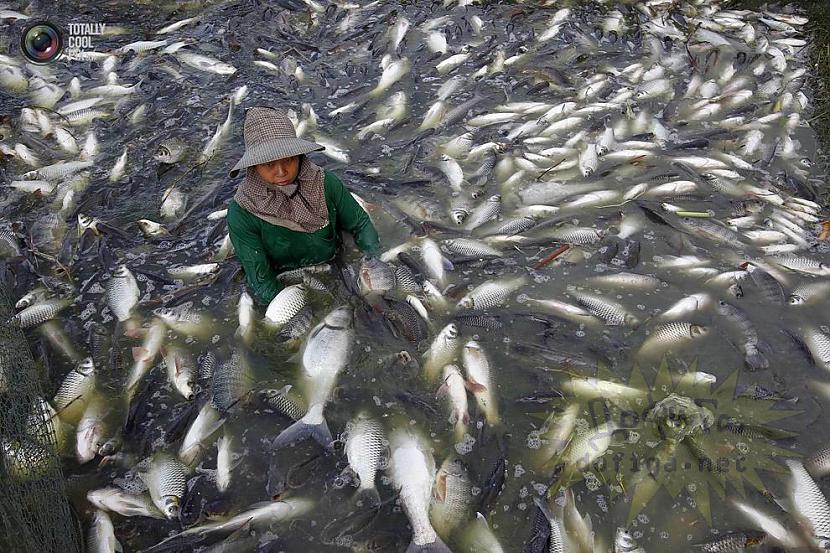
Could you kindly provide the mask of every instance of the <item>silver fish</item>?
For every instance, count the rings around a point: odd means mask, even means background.
[[[799,460],[788,459],[786,463],[791,472],[790,491],[790,497],[792,504],[801,516],[809,522],[811,531],[820,549],[826,549],[830,541],[830,506],[820,489]]]
[[[447,540],[454,530],[468,519],[473,507],[474,499],[472,491],[472,483],[466,467],[461,459],[454,455],[450,455],[443,462],[437,472],[435,482],[433,486],[430,508],[430,519],[435,530],[443,539]]]
[[[454,361],[460,346],[459,333],[458,326],[454,323],[448,323],[439,333],[423,356],[424,360],[423,369],[428,380],[434,381],[444,366],[450,364]]]
[[[358,504],[371,507],[379,505],[381,499],[375,486],[375,475],[385,462],[384,458],[386,450],[384,430],[380,423],[365,412],[360,412],[349,424],[346,429],[345,446],[345,451],[350,467],[358,477],[358,488],[355,498]]]
[[[128,517],[133,516],[141,516],[161,519],[165,517],[155,506],[153,500],[147,495],[130,493],[118,488],[111,487],[107,488],[92,490],[87,493],[87,500],[94,506],[99,509],[110,512],[114,512]]]
[[[485,415],[488,424],[492,426],[497,425],[500,421],[497,401],[498,395],[493,377],[493,371],[486,355],[480,344],[474,340],[470,340],[464,346],[462,354],[463,363],[467,377],[467,387],[474,394],[478,406]]]
[[[412,527],[412,541],[407,551],[429,553],[449,553],[450,549],[445,545],[432,526],[428,514],[431,494],[436,472],[434,459],[425,440],[411,431],[396,429],[391,436],[391,454],[389,472],[394,487],[399,490],[401,503]]]
[[[636,541],[631,534],[624,529],[624,528],[619,527],[616,532],[614,542],[614,553],[645,553],[644,549],[638,545]]]
[[[682,321],[675,321],[657,327],[652,331],[648,337],[643,343],[637,355],[649,358],[654,358],[661,355],[667,351],[679,347],[699,338],[705,337],[709,331],[707,327]]]
[[[118,550],[123,551],[123,549],[116,538],[112,521],[105,511],[98,510],[94,513],[87,537],[87,550],[91,553],[114,553]]]
[[[631,313],[624,307],[615,301],[611,300],[604,296],[593,295],[580,292],[569,292],[573,297],[591,313],[605,321],[607,325],[615,326],[619,326],[623,325],[635,327],[639,325],[639,319]]]
[[[527,278],[523,276],[513,278],[509,278],[485,282],[476,287],[461,299],[457,304],[460,309],[471,309],[484,310],[500,306],[514,293],[523,287],[527,284]]]
[[[141,474],[141,478],[147,486],[151,497],[157,508],[169,519],[177,518],[180,510],[181,500],[184,495],[186,483],[186,468],[184,464],[173,456],[158,453],[152,460],[147,471]]]
[[[118,266],[106,283],[106,290],[105,295],[107,304],[118,321],[122,322],[127,320],[131,317],[131,312],[138,302],[140,295],[140,291],[136,280],[134,276],[127,266],[122,264]]]
[[[308,405],[307,413],[299,420],[281,432],[273,442],[272,447],[278,448],[306,438],[311,437],[326,449],[331,449],[332,437],[324,415],[324,409],[330,398],[339,374],[349,362],[354,344],[354,319],[352,307],[341,306],[334,309],[311,331],[301,353],[301,386]]]
[[[302,310],[307,303],[307,288],[303,283],[284,287],[270,302],[265,314],[265,322],[277,328],[281,328],[284,325]]]
[[[20,328],[24,329],[33,327],[56,317],[59,312],[71,304],[70,300],[66,299],[50,299],[27,307],[11,318],[10,323]]]
[[[71,371],[65,377],[53,400],[54,406],[61,414],[62,418],[68,422],[76,421],[85,408],[95,387],[96,373],[92,358],[88,357],[84,359]]]

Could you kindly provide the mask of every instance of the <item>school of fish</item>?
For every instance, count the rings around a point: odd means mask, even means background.
[[[64,472],[97,483],[83,490],[78,504],[90,552],[343,550],[429,552],[660,552],[661,541],[621,522],[581,514],[597,505],[580,472],[611,449],[621,428],[614,420],[590,427],[572,398],[640,401],[648,390],[594,377],[597,365],[656,367],[665,358],[708,387],[727,375],[698,372],[692,360],[714,350],[723,366],[745,369],[751,381],[786,376],[785,364],[812,368],[810,388],[823,408],[830,397],[830,344],[830,248],[824,182],[816,165],[804,16],[789,8],[754,11],[725,8],[719,0],[584,1],[500,4],[467,0],[406,4],[337,0],[283,0],[271,3],[220,3],[150,29],[111,24],[94,50],[54,65],[32,65],[17,54],[0,54],[2,184],[0,276],[18,311],[7,323],[24,329],[50,378],[28,424],[53,426],[54,442],[2,443],[3,463],[17,479],[35,479],[42,451],[57,451],[65,460]],[[349,243],[332,263],[281,273],[285,286],[267,307],[254,305],[226,230],[226,206],[237,184],[225,174],[241,153],[244,108],[261,104],[286,106],[299,135],[326,146],[317,159],[340,176],[381,232],[382,255],[364,259]],[[830,446],[781,463],[786,489],[775,501],[726,498],[740,525],[688,541],[683,550],[721,553],[758,550],[821,551],[830,549],[830,509],[820,479],[830,473]],[[530,471],[535,479],[521,499],[507,494],[505,482]],[[542,403],[551,415],[542,427],[521,418],[527,402]],[[16,29],[40,14],[2,9],[2,25]],[[13,388],[15,367],[0,366],[0,394]],[[267,37],[252,41],[245,33],[266,21]],[[542,444],[529,448],[524,438],[538,429]],[[334,521],[316,515],[325,503]]]

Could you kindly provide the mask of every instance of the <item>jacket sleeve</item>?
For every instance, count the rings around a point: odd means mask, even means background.
[[[232,244],[245,272],[248,285],[260,303],[268,304],[282,288],[282,284],[278,280],[264,249],[259,231],[241,207],[232,202],[229,207],[227,219],[230,237]]]
[[[369,216],[356,201],[348,190],[334,174],[328,173],[331,185],[330,189],[331,199],[337,212],[337,227],[352,234],[358,247],[365,253],[370,254],[378,253],[380,247],[379,238],[376,230]]]

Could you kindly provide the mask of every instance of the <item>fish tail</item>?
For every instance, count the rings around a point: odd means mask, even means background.
[[[425,544],[419,545],[412,542],[410,544],[406,550],[406,553],[452,553],[450,548],[442,541],[440,537],[436,536],[435,541]]]
[[[311,423],[306,420],[307,415],[282,431],[271,443],[271,447],[276,450],[306,439],[310,437],[316,441],[328,451],[333,450],[333,439],[325,418],[318,423]]]
[[[745,361],[749,369],[754,370],[759,370],[769,368],[769,361],[757,347],[753,345],[747,345],[746,350]]]
[[[353,498],[354,503],[360,506],[371,508],[377,508],[381,502],[378,490],[374,487],[359,488]]]

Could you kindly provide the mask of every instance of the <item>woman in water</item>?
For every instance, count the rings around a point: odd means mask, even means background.
[[[246,174],[228,208],[227,221],[231,241],[244,269],[249,287],[260,303],[268,304],[283,287],[275,276],[284,271],[325,262],[333,258],[339,244],[338,230],[352,233],[358,247],[367,255],[375,255],[379,248],[378,235],[370,219],[336,175],[313,163],[305,154],[324,149],[320,144],[297,138],[295,128],[282,109],[255,106],[247,111],[244,126],[245,153],[230,172],[230,177],[236,177],[243,168]]]

